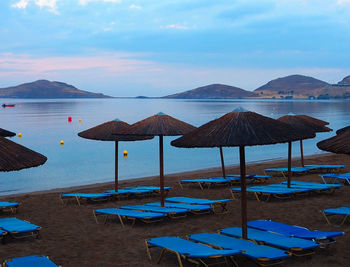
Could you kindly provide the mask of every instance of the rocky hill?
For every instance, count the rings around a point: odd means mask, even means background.
[[[62,82],[43,80],[39,80],[31,83],[26,83],[16,86],[4,88],[0,88],[0,98],[107,98],[111,97],[100,93],[94,93],[86,91],[80,90],[73,86]]]
[[[254,92],[258,93],[261,98],[280,98],[284,99],[299,98],[321,99],[338,98],[346,98],[350,97],[350,76],[345,77],[342,81],[337,84],[333,85],[323,81],[311,77],[300,75],[292,75],[284,77],[273,80],[262,86],[256,89]]]
[[[259,96],[256,93],[232,86],[220,84],[212,84],[205,86],[199,87],[195,89],[171,95],[165,96],[163,98],[172,98],[193,99],[213,99],[240,98],[250,98]]]

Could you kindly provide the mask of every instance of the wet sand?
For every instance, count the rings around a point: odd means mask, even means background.
[[[77,192],[102,192],[109,189],[113,189],[113,182],[109,183],[39,192],[1,197],[1,201],[14,201],[22,203],[16,215],[17,218],[25,220],[42,227],[39,239],[9,240],[6,244],[1,245],[0,256],[1,261],[10,258],[31,255],[47,255],[57,264],[64,266],[158,266],[156,262],[159,252],[158,248],[152,250],[153,261],[149,261],[146,254],[144,242],[146,238],[162,236],[179,236],[184,237],[189,234],[205,232],[215,232],[219,229],[234,226],[240,226],[240,199],[234,200],[228,204],[228,214],[189,215],[185,218],[171,220],[167,219],[161,222],[152,224],[138,223],[133,227],[127,225],[123,229],[118,221],[96,224],[92,213],[93,209],[118,207],[123,205],[136,204],[158,201],[158,196],[93,203],[85,203],[79,206],[73,201],[66,205],[62,205],[59,200],[60,193]],[[259,202],[252,198],[248,198],[248,220],[263,219],[270,219],[285,223],[293,224],[326,231],[342,231],[346,232],[345,236],[338,237],[335,244],[330,245],[328,249],[319,249],[315,255],[304,257],[294,257],[285,261],[284,266],[348,266],[350,262],[350,220],[340,227],[327,225],[325,220],[320,212],[321,209],[344,206],[350,206],[350,185],[342,188],[332,195],[326,194],[299,197],[295,199],[273,199],[268,202]],[[205,177],[220,176],[220,168],[167,175],[165,184],[172,187],[167,196],[186,196],[213,199],[231,198],[228,186],[218,186],[210,189],[202,190],[197,186],[186,186],[182,190],[178,184],[179,180]],[[350,157],[343,155],[324,154],[305,158],[306,164],[345,164],[348,166],[341,172],[350,172]],[[247,173],[262,174],[265,168],[278,167],[286,167],[287,161],[282,161],[255,163],[247,166]],[[159,177],[148,177],[120,182],[121,187],[140,185],[159,185]],[[303,176],[294,176],[293,179],[307,181],[322,182],[318,174],[310,174]],[[166,255],[159,266],[178,266],[176,259],[173,255]],[[227,166],[227,174],[239,174],[239,166]],[[273,177],[267,183],[279,183],[284,179],[280,177]],[[257,266],[253,263],[249,261],[240,263],[245,266]],[[7,213],[1,213],[0,218],[13,216]],[[299,161],[294,161],[292,166],[299,166]],[[341,222],[336,218],[330,218],[334,222]],[[195,266],[186,262],[183,266]]]

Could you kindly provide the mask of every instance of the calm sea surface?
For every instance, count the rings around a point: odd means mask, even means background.
[[[174,117],[194,125],[199,126],[211,120],[215,119],[240,106],[244,108],[273,118],[277,118],[291,112],[297,114],[306,114],[330,122],[330,128],[337,129],[350,125],[350,101],[278,101],[256,100],[181,100],[159,99],[92,99],[20,100],[0,99],[1,103],[15,103],[15,108],[0,108],[0,127],[22,134],[22,138],[16,137],[10,139],[47,156],[48,160],[44,165],[34,168],[11,172],[0,172],[0,195],[4,195],[103,182],[114,181],[114,143],[89,140],[78,137],[77,133],[81,131],[113,119],[118,118],[131,124],[161,111]],[[152,140],[133,142],[119,142],[119,175],[121,180],[159,174],[158,145],[158,137]],[[219,150],[214,148],[210,149],[181,149],[170,146],[170,141],[177,137],[165,138],[164,146],[165,172],[170,173],[186,171],[220,166]],[[246,151],[247,162],[287,158],[287,144],[248,147]],[[316,143],[336,133],[319,133],[316,138],[304,141],[304,153],[307,155],[324,153],[316,148]],[[225,161],[227,165],[238,164],[238,148],[224,148]],[[294,143],[293,148],[293,156],[299,156],[299,143]],[[123,159],[123,150],[128,150],[128,157]],[[73,118],[70,124],[67,119],[68,115]],[[60,140],[64,140],[64,145],[60,146]]]

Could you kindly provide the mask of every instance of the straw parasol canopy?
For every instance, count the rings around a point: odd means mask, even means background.
[[[229,147],[238,146],[240,154],[241,195],[242,229],[242,234],[243,238],[247,238],[247,210],[246,187],[245,147],[248,146],[274,144],[294,141],[310,136],[310,133],[302,133],[294,129],[290,125],[261,115],[256,113],[247,111],[241,108],[239,108],[215,120],[208,122],[195,130],[171,142],[171,145],[178,147],[194,148],[197,147]]]
[[[36,152],[16,143],[9,140],[3,137],[0,137],[0,171],[15,171],[27,168],[35,167],[43,164],[48,160],[45,156]]]
[[[164,206],[164,176],[163,153],[163,136],[173,136],[182,135],[190,132],[197,128],[189,124],[165,114],[161,112],[157,114],[140,121],[130,126],[130,128],[123,132],[123,134],[140,135],[144,135],[159,136],[159,149],[160,171],[160,188],[161,206]]]
[[[328,122],[314,118],[310,116],[304,115],[286,115],[281,117],[277,120],[287,123],[301,131],[305,131],[317,133],[318,132],[328,132],[333,130],[325,126],[329,124]],[[304,168],[303,146],[303,144],[302,140],[304,139],[300,139],[301,164]]]
[[[333,137],[324,140],[317,143],[317,147],[322,150],[338,154],[346,154],[350,155],[350,130],[341,133]]]
[[[342,133],[346,131],[350,131],[350,126],[347,126],[343,128],[337,130],[336,133],[337,135]]]
[[[115,141],[115,191],[118,192],[118,141],[134,141],[151,139],[154,137],[152,136],[128,135],[116,135],[119,133],[127,130],[130,126],[129,124],[118,119],[114,119],[116,120],[109,121],[96,126],[81,132],[77,135],[83,138],[102,141]]]
[[[17,134],[10,131],[0,128],[0,136],[3,137],[12,137],[16,135]]]

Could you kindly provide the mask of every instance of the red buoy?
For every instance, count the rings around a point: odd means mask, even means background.
[[[70,116],[68,116],[68,122],[72,122],[72,117]]]

